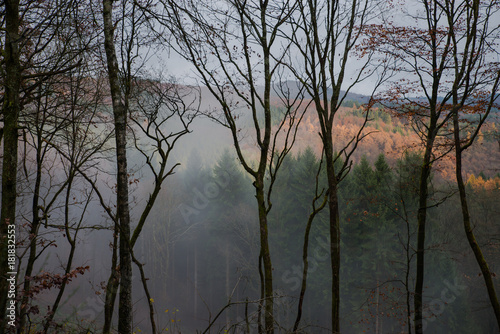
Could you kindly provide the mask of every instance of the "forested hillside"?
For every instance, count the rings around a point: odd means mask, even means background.
[[[372,133],[364,139],[352,157],[358,163],[364,154],[370,162],[374,163],[380,153],[385,154],[388,162],[392,165],[403,156],[406,151],[419,151],[422,146],[418,136],[404,118],[399,118],[381,108],[370,112],[369,117],[371,121],[365,129],[366,133]],[[499,158],[500,146],[498,140],[498,115],[492,115],[490,123],[485,124],[472,149],[467,151],[464,158],[464,171],[467,176],[481,174],[483,178],[496,176],[500,171],[500,162]],[[352,137],[364,119],[366,113],[362,110],[360,102],[348,100],[340,110],[335,128],[335,141],[338,150],[342,149]],[[303,150],[310,145],[316,154],[321,154],[320,140],[318,136],[319,128],[317,117],[311,113],[304,119],[304,125],[299,131],[298,135],[300,139],[295,146],[295,150]],[[452,153],[440,161],[435,167],[436,176],[452,183],[455,176],[454,160]]]

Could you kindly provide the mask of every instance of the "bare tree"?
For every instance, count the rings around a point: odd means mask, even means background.
[[[190,132],[189,128],[197,114],[200,99],[193,88],[179,85],[160,76],[157,80],[151,80],[140,79],[135,81],[132,91],[131,101],[135,104],[130,108],[130,120],[134,123],[132,127],[133,140],[135,148],[144,158],[149,171],[153,176],[153,183],[152,190],[141,213],[138,223],[131,236],[130,244],[132,251],[157,199],[163,184],[167,177],[173,174],[176,167],[181,164],[171,162],[170,156],[178,140]],[[133,260],[139,268],[142,282],[146,295],[150,312],[150,320],[152,328],[152,333],[156,333],[153,302],[149,291],[142,263],[133,256]]]
[[[252,177],[258,209],[260,240],[260,251],[258,265],[261,282],[261,298],[262,302],[259,306],[259,314],[264,311],[264,327],[262,327],[259,315],[259,332],[274,333],[274,307],[272,262],[269,247],[268,224],[268,214],[272,206],[271,199],[272,187],[281,163],[293,144],[297,128],[305,109],[300,109],[302,101],[300,97],[303,88],[287,86],[283,64],[288,56],[290,42],[282,38],[281,31],[294,9],[294,2],[244,1],[228,1],[222,8],[207,2],[186,1],[182,2],[164,1],[166,11],[158,17],[165,27],[170,29],[176,40],[171,46],[193,65],[202,83],[217,100],[219,107],[206,113],[211,118],[230,130],[234,147],[239,161],[247,173]],[[273,90],[278,96],[284,110],[281,114],[272,111],[272,94]],[[253,165],[251,155],[241,147],[249,143],[255,143],[257,161]],[[243,129],[246,124],[250,124],[250,129]],[[292,95],[292,90],[300,92]]]
[[[302,315],[304,298],[307,287],[307,283],[309,264],[308,254],[309,248],[309,238],[314,218],[320,213],[327,204],[328,194],[324,194],[324,188],[319,193],[319,178],[322,171],[322,166],[323,160],[321,160],[319,164],[317,173],[316,174],[315,195],[311,203],[312,209],[311,213],[309,215],[304,234],[303,248],[302,252],[303,270],[300,294],[297,309],[297,313],[293,328],[293,333],[298,331]],[[318,202],[321,198],[322,200],[318,206]]]
[[[84,63],[80,60],[83,54],[89,56],[88,49],[95,39],[95,31],[86,24],[73,26],[74,19],[79,19],[85,13],[87,8],[71,2],[48,4],[39,8],[29,8],[30,12],[25,14],[25,19],[29,17],[35,26],[43,26],[44,20],[40,23],[38,15],[43,11],[50,13],[45,26],[44,33],[31,33],[34,41],[49,44],[46,48],[31,51],[36,53],[23,53],[29,60],[24,77],[37,78],[34,83],[30,79],[25,80],[31,83],[31,87],[25,87],[23,101],[26,105],[20,118],[20,122],[23,126],[23,168],[26,179],[32,184],[31,218],[23,216],[29,224],[27,247],[21,254],[19,261],[19,276],[25,278],[22,283],[23,287],[19,312],[19,332],[24,330],[30,299],[31,284],[36,261],[52,242],[39,235],[40,228],[44,222],[44,235],[58,233],[60,227],[52,227],[53,231],[49,232],[54,223],[49,218],[61,203],[59,198],[74,182],[74,171],[66,174],[66,179],[57,169],[58,164],[64,165],[73,154],[60,154],[61,146],[70,147],[62,138],[68,139],[73,132],[73,150],[79,150],[79,162],[75,165],[81,168],[96,156],[107,140],[105,135],[97,145],[98,140],[90,141],[90,125],[98,121],[96,115],[101,99],[99,85],[89,77],[94,65],[90,60]],[[28,175],[27,161],[33,153],[33,175]],[[86,140],[74,132],[81,131],[82,122],[86,122]],[[26,268],[21,269],[21,263],[27,250]],[[48,190],[42,191],[44,181],[51,184]],[[86,99],[81,99],[79,94],[87,94]],[[85,145],[84,140],[89,141],[84,148],[78,145]],[[27,46],[24,51],[33,49]],[[71,262],[68,267],[71,271]]]
[[[17,175],[18,165],[18,130],[22,129],[24,146],[36,143],[25,139],[31,134],[36,137],[48,129],[43,126],[52,127],[52,134],[57,133],[69,121],[65,116],[61,116],[61,124],[48,123],[46,116],[38,113],[45,108],[36,109],[30,108],[48,95],[46,87],[55,87],[53,83],[46,84],[53,78],[79,66],[81,63],[79,58],[92,39],[85,23],[77,29],[69,23],[85,5],[79,5],[72,1],[53,1],[42,3],[28,2],[20,4],[19,2],[6,2],[7,28],[13,29],[13,24],[17,26],[15,36],[10,31],[6,35],[6,49],[13,48],[5,60],[6,74],[3,78],[3,82],[6,86],[2,101],[7,107],[3,111],[5,130],[4,148],[10,153],[5,156],[3,168],[9,169],[3,175],[6,182],[8,178],[16,176],[19,180],[22,175]],[[37,232],[41,222],[39,215],[43,205],[37,202],[40,178],[35,179],[32,207],[33,219],[30,223],[33,237],[28,248],[32,247],[25,273],[30,277],[36,255]],[[48,146],[39,136],[38,140],[37,162],[40,167]],[[21,299],[19,331],[23,326],[26,299],[24,294]],[[9,200],[9,187],[13,186],[12,191],[18,190],[14,183],[2,189],[3,199]],[[8,207],[14,214],[19,214],[16,203],[10,203]],[[12,87],[16,87],[17,100],[11,100]],[[20,262],[17,271],[17,277],[25,277],[21,274],[22,270]],[[36,134],[30,132],[28,125],[41,131]],[[23,161],[22,168],[27,179],[26,161]],[[29,282],[25,279],[21,285],[29,290]],[[18,228],[19,237],[22,241],[22,228]],[[15,133],[15,146],[10,137]],[[41,176],[41,170],[37,168],[36,175]],[[22,194],[16,194],[18,200],[23,198]],[[13,108],[18,110],[15,113],[8,111]],[[15,157],[15,166],[10,159]],[[28,123],[38,119],[39,123]],[[17,72],[16,77],[12,77],[13,72]],[[22,26],[19,20],[22,16]],[[23,155],[26,159],[26,149]],[[14,36],[16,41],[10,40]]]
[[[388,15],[384,24],[372,26],[369,34],[371,41],[367,44],[382,54],[389,56],[394,60],[394,69],[399,73],[382,99],[388,108],[398,115],[406,118],[420,138],[423,149],[423,161],[420,169],[418,221],[414,307],[414,320],[415,332],[419,334],[423,332],[423,314],[424,264],[427,211],[433,204],[429,202],[429,183],[433,164],[453,149],[447,140],[451,133],[449,125],[454,113],[450,107],[454,96],[458,98],[455,102],[460,103],[458,96],[467,91],[465,97],[478,90],[469,85],[478,68],[475,58],[467,59],[472,48],[481,47],[478,39],[481,34],[474,36],[478,31],[464,31],[473,20],[474,10],[469,8],[480,6],[488,18],[497,4],[493,2],[489,10],[486,2],[468,1],[455,2],[451,1],[422,0],[412,2],[416,6],[405,11],[405,17],[416,23],[410,24],[408,19],[401,23]],[[471,50],[462,49],[467,55],[462,58],[459,49],[470,43]],[[402,3],[398,10],[409,7]],[[480,57],[484,57],[485,53],[480,53]]]
[[[489,268],[488,263],[474,234],[463,175],[462,162],[463,152],[470,147],[478,137],[480,130],[493,108],[498,108],[498,101],[500,94],[500,71],[496,60],[499,52],[492,47],[500,40],[500,27],[491,27],[493,15],[498,12],[500,1],[485,1],[475,0],[456,3],[452,1],[447,0],[439,3],[448,22],[452,48],[451,53],[453,72],[453,86],[449,97],[451,112],[453,116],[453,132],[454,136],[456,177],[460,198],[464,228],[469,244],[482,273],[491,305],[500,330],[500,305],[493,281],[494,275]],[[478,119],[472,122],[464,116],[473,114]],[[472,132],[471,137],[463,138],[462,134],[466,131]]]
[[[105,47],[115,123],[115,131],[118,169],[117,196],[117,230],[114,232],[119,234],[119,275],[115,272],[116,264],[116,251],[114,251],[111,273],[106,294],[104,333],[110,332],[113,307],[118,285],[120,289],[118,331],[129,332],[132,319],[131,290],[131,262],[133,261],[138,267],[150,310],[150,320],[153,334],[157,331],[154,318],[154,310],[143,266],[134,255],[133,249],[151,211],[166,178],[173,174],[178,164],[170,164],[170,156],[178,140],[189,132],[189,127],[196,114],[198,99],[191,88],[179,85],[162,77],[152,79],[144,71],[145,58],[147,54],[144,50],[151,47],[152,40],[147,36],[148,22],[148,13],[141,8],[147,8],[150,1],[132,2],[123,1],[119,3],[116,21],[113,21],[113,1],[103,1],[103,11]],[[130,210],[124,202],[128,202],[128,175],[126,159],[127,135],[129,129],[132,136],[134,147],[144,159],[145,165],[153,177],[152,190],[141,212],[137,225],[133,231],[130,230]],[[114,27],[118,27],[119,57],[116,56]]]
[[[340,293],[339,289],[340,251],[340,230],[338,192],[338,184],[348,171],[352,162],[350,159],[362,139],[369,134],[363,130],[369,119],[369,111],[372,101],[367,104],[365,120],[354,137],[349,139],[346,147],[338,147],[334,141],[333,124],[342,103],[351,89],[376,73],[378,77],[375,81],[372,96],[376,89],[386,78],[386,70],[383,62],[379,63],[373,62],[373,52],[363,53],[361,58],[358,52],[364,27],[373,17],[373,13],[378,13],[376,9],[376,1],[365,0],[361,1],[324,1],[310,0],[298,2],[298,14],[293,17],[291,38],[299,55],[297,62],[292,64],[291,70],[313,100],[320,124],[320,135],[324,150],[328,190],[327,188],[330,229],[330,251],[332,276],[331,295],[331,318],[332,330],[335,334],[340,332],[339,318]],[[340,157],[343,161],[336,170],[335,163]],[[354,65],[350,60],[359,56],[360,60]],[[297,328],[300,317],[298,317],[295,328]]]
[[[64,127],[54,134],[50,131],[41,134],[42,140],[58,153],[61,162],[64,182],[54,195],[48,205],[58,206],[62,212],[61,224],[46,221],[45,226],[62,232],[63,236],[69,244],[69,252],[66,261],[62,263],[63,271],[62,277],[57,295],[45,319],[43,326],[45,334],[54,324],[55,316],[63,297],[67,285],[78,273],[82,274],[88,267],[81,266],[74,269],[73,263],[79,234],[84,229],[105,228],[104,224],[90,226],[86,224],[86,220],[91,202],[95,197],[95,188],[86,189],[88,185],[85,176],[97,173],[96,165],[102,160],[107,151],[106,146],[110,140],[112,131],[106,127],[100,114],[103,110],[103,104],[104,80],[87,76],[88,66],[82,66],[77,69],[59,77],[54,78],[54,84],[60,87],[64,102],[55,105],[57,112],[52,117],[56,118],[64,113],[66,120]],[[63,199],[56,200],[62,194]]]
[[[103,16],[105,43],[105,48],[109,82],[113,108],[115,130],[116,150],[117,172],[117,213],[119,236],[119,257],[120,283],[118,331],[121,333],[128,333],[132,332],[132,260],[130,246],[130,219],[128,191],[128,177],[126,149],[127,145],[126,135],[127,127],[127,111],[119,78],[120,72],[115,49],[113,11],[113,0],[103,0]]]

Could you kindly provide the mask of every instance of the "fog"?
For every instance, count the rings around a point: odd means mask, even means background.
[[[135,257],[143,264],[158,328],[172,332],[192,333],[210,328],[212,332],[256,332],[258,301],[260,297],[258,217],[253,184],[236,159],[229,131],[209,118],[199,115],[192,124],[191,132],[180,139],[171,155],[168,168],[180,163],[166,179],[135,247]],[[415,184],[416,156],[378,156],[376,164],[363,157],[367,149],[361,145],[360,154],[347,177],[340,183],[341,225],[341,326],[343,333],[377,332],[384,333],[404,332],[408,329],[407,298],[411,302],[414,280],[417,197]],[[433,185],[432,199],[436,206],[430,207],[425,279],[425,324],[427,332],[492,333],[496,325],[479,272],[462,229],[459,203],[451,182],[441,181]],[[292,150],[282,167],[273,191],[269,223],[275,294],[275,320],[283,333],[293,327],[302,278],[302,251],[305,227],[311,208],[319,162],[317,142],[302,142],[300,137],[297,144],[301,149]],[[112,224],[95,194],[91,194],[83,179],[79,179],[74,191],[81,197],[71,207],[72,222],[83,216],[82,228],[78,233],[73,267],[89,267],[70,281],[55,321],[77,324],[79,328],[99,332],[102,325],[105,287],[110,274],[113,237]],[[330,284],[329,230],[326,208],[314,219],[309,240],[309,274],[303,309],[302,331],[310,333],[327,333],[330,322]],[[499,196],[498,179],[491,178],[494,187],[469,184],[477,234],[493,272],[498,271],[498,239],[500,228],[497,203]],[[135,228],[153,187],[154,179],[146,167],[144,157],[130,145],[129,153],[131,216]],[[40,256],[34,271],[37,276],[44,272],[61,272],[70,249],[63,229],[56,229],[54,224],[40,227],[39,234],[53,243]],[[149,310],[138,268],[134,266],[133,282],[134,324],[135,332],[150,332]],[[97,185],[108,206],[113,206],[115,198],[113,160],[105,155],[93,167]],[[54,287],[37,293],[33,306],[41,311],[32,318],[43,317],[43,310],[53,302],[58,289]],[[58,188],[53,186],[65,177],[60,170],[45,179],[46,197]],[[21,214],[29,214],[29,190],[22,193]],[[62,220],[60,205],[51,212],[50,221]],[[322,171],[319,180],[319,189],[327,188]],[[201,108],[211,109],[211,101],[207,98]],[[86,207],[82,197],[90,194],[91,200]],[[244,152],[252,156],[252,148]]]

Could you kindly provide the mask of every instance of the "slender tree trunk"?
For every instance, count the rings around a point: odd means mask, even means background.
[[[76,240],[78,232],[78,226],[73,237],[71,236],[69,228],[69,224],[70,220],[69,215],[70,198],[72,187],[72,183],[74,178],[73,163],[72,164],[70,174],[68,178],[68,185],[66,190],[65,207],[65,229],[66,237],[70,245],[70,251],[66,262],[65,275],[63,279],[55,301],[52,307],[45,320],[43,331],[44,334],[47,333],[53,320],[65,291],[69,277],[66,275],[71,272],[72,264],[76,247]],[[82,215],[83,215],[85,211],[84,209]]]
[[[39,216],[39,202],[40,188],[42,173],[41,150],[42,141],[41,138],[41,133],[38,133],[38,143],[36,155],[36,165],[37,167],[35,179],[35,185],[33,190],[32,211],[32,222],[30,230],[31,239],[29,247],[30,249],[24,277],[31,277],[37,253],[37,238],[40,221]],[[28,303],[31,279],[25,279],[23,285],[23,294],[21,298],[19,317],[19,326],[17,330],[17,333],[21,334],[24,330],[26,318],[26,307]],[[38,121],[38,112],[35,119]]]
[[[331,129],[330,127],[323,138],[325,150],[328,191],[329,223],[330,225],[330,250],[331,262],[332,280],[331,291],[332,295],[331,304],[331,317],[332,333],[340,333],[339,315],[340,295],[340,291],[339,287],[340,281],[339,277],[340,269],[340,235],[339,212],[337,188],[338,185],[337,178],[334,167],[333,144]]]
[[[415,318],[414,317],[415,334],[423,334],[423,321],[422,317],[423,299],[424,268],[425,239],[427,211],[428,183],[431,171],[431,164],[432,152],[434,141],[435,121],[431,120],[423,160],[420,171],[419,192],[419,207],[417,215],[418,226],[417,235],[417,248],[416,255],[417,259],[416,270],[415,293],[414,302]]]
[[[157,332],[155,319],[155,315],[153,303],[154,302],[148,288],[147,283],[148,278],[146,278],[143,268],[143,264],[136,259],[132,251],[131,255],[132,257],[132,261],[136,264],[138,268],[140,273],[141,281],[147,299],[149,311],[151,330],[151,334],[156,334]]]
[[[380,295],[379,286],[379,282],[377,279],[377,284],[376,293],[377,297],[376,298],[376,320],[375,329],[375,333],[377,334],[381,333],[380,332],[379,326],[380,328],[380,322],[379,317],[380,319],[379,312],[379,303]]]
[[[35,184],[33,189],[32,210],[32,222],[30,230],[31,239],[30,240],[28,260],[23,277],[31,277],[37,254],[37,236],[41,220],[39,216],[39,209],[40,191],[42,175],[42,159],[43,141],[42,137],[43,127],[43,120],[40,120],[41,110],[37,110],[35,117],[35,128],[37,133],[36,160],[36,165]],[[29,299],[29,292],[31,285],[31,279],[25,279],[23,283],[23,294],[21,298],[19,313],[19,326],[17,330],[17,334],[21,334],[24,330],[26,319],[26,309]],[[41,210],[46,210],[49,208],[44,208]],[[42,104],[40,100],[38,104]]]
[[[455,150],[456,156],[456,178],[459,191],[463,220],[463,224],[467,239],[482,273],[487,290],[488,295],[497,321],[498,328],[500,331],[500,304],[496,293],[491,271],[479,245],[475,237],[472,226],[469,212],[464,180],[462,174],[462,151],[460,137],[458,114],[455,112],[453,121],[454,125]]]
[[[245,321],[246,329],[245,334],[250,334],[250,324],[248,314],[248,297],[246,298],[245,309]]]
[[[258,308],[257,312],[258,316],[257,318],[258,332],[260,334],[264,333],[264,330],[262,326],[262,310],[264,306],[265,300],[265,290],[264,277],[264,273],[262,267],[262,258],[263,260],[262,253],[262,248],[261,248],[258,259],[258,268],[260,284],[260,301],[258,304]]]
[[[297,332],[299,326],[303,311],[303,303],[306,290],[307,286],[308,268],[308,257],[309,239],[310,231],[312,227],[312,223],[315,217],[325,206],[327,201],[327,197],[325,195],[323,202],[320,207],[316,208],[315,204],[317,200],[321,196],[315,195],[317,196],[313,199],[312,206],[313,210],[309,216],[306,226],[304,237],[302,256],[303,266],[303,270],[301,287],[298,304],[297,310],[297,314],[292,333],[293,332]],[[316,178],[316,189],[318,186],[318,178],[320,169]]]
[[[299,326],[303,311],[303,303],[306,290],[307,286],[308,266],[308,254],[309,238],[310,230],[312,225],[312,221],[313,220],[309,219],[306,229],[304,237],[303,250],[303,270],[301,287],[298,304],[297,310],[297,314],[292,333],[293,332],[297,332]]]
[[[268,237],[267,212],[266,211],[264,189],[264,178],[263,173],[258,175],[256,182],[256,195],[259,208],[260,245],[261,260],[263,265],[264,281],[264,295],[265,303],[264,310],[265,314],[264,315],[265,333],[270,334],[274,333],[274,318],[273,311],[274,307],[273,298],[273,287],[272,266],[269,246]]]
[[[225,245],[225,279],[226,299],[227,297],[230,303],[230,297],[231,292],[230,285],[230,279],[229,258],[230,257],[229,250],[229,240],[226,240]],[[226,313],[226,328],[229,332],[230,324],[230,308]]]
[[[269,2],[261,2],[261,24],[262,32],[261,43],[263,54],[265,83],[264,88],[264,109],[265,121],[264,138],[260,147],[260,156],[259,167],[255,177],[256,197],[258,205],[261,249],[261,253],[264,270],[265,312],[265,330],[266,334],[274,334],[274,293],[273,288],[272,265],[268,237],[268,222],[267,218],[268,210],[265,199],[265,172],[268,165],[268,156],[270,149],[270,142],[272,129],[271,120],[272,120],[270,98],[272,82],[271,63],[271,53],[267,29],[266,18]]]
[[[103,334],[109,334],[111,330],[113,312],[119,285],[119,275],[117,266],[118,264],[118,255],[117,251],[118,243],[118,238],[119,230],[116,222],[114,231],[112,248],[113,246],[112,254],[111,273],[106,286],[106,291],[104,309],[104,317]]]
[[[8,225],[15,224],[16,206],[16,192],[18,148],[18,119],[21,107],[20,104],[19,93],[21,81],[21,76],[19,44],[19,0],[5,0],[5,22],[4,67],[5,72],[4,83],[4,87],[3,120],[4,124],[3,133],[4,147],[2,173],[2,194],[0,220],[0,333],[4,333],[7,327],[5,324],[6,320],[6,315],[8,283],[8,272],[15,272],[9,266],[7,257],[8,251],[7,237],[8,231]]]
[[[406,300],[406,311],[407,319],[406,319],[408,327],[408,334],[412,334],[411,317],[411,294],[409,282],[410,279],[411,261],[412,256],[410,255],[411,243],[411,236],[410,223],[406,214],[406,222],[407,236],[405,248],[406,262],[405,280]],[[405,211],[406,213],[406,208]]]
[[[132,329],[132,271],[130,245],[130,221],[128,197],[128,183],[127,168],[126,145],[127,111],[122,96],[119,80],[119,69],[114,44],[114,31],[112,15],[112,4],[113,0],[103,0],[103,16],[105,43],[105,48],[114,117],[116,147],[117,169],[117,215],[119,223],[119,249],[120,271],[119,309],[118,330],[122,334],[131,333]]]

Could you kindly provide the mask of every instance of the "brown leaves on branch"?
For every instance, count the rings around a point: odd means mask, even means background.
[[[25,277],[26,280],[30,280],[34,283],[29,291],[23,292],[31,297],[41,293],[46,290],[49,290],[53,288],[60,288],[64,284],[68,284],[75,278],[79,275],[83,275],[85,272],[90,270],[90,266],[80,266],[69,272],[65,274],[56,274],[43,271],[37,275],[29,277]]]

